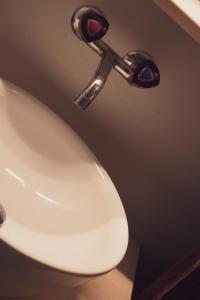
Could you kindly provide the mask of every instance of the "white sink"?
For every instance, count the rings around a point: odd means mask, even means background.
[[[119,196],[109,176],[92,153],[81,139],[69,126],[50,110],[34,98],[17,87],[3,80],[0,80],[0,118],[1,122],[0,131],[0,202],[6,214],[6,219],[0,227],[0,238],[13,248],[36,261],[57,270],[64,271],[68,276],[73,275],[77,280],[79,274],[82,278],[93,276],[107,272],[117,265],[123,257],[126,251],[128,240],[128,229],[126,216]],[[66,278],[66,284],[70,283]]]

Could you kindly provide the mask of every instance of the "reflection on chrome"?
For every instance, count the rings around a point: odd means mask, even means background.
[[[8,168],[4,168],[4,170],[18,182],[23,186],[21,187],[25,187],[25,183],[24,180],[17,175],[11,170]]]

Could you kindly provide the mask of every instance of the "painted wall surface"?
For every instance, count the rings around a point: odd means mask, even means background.
[[[140,274],[144,284],[156,277],[164,268],[189,251],[200,244],[199,230],[200,226],[200,135],[199,131],[200,121],[200,46],[194,41],[154,4],[150,1],[144,0],[109,1],[105,0],[82,1],[66,0],[20,0],[16,1],[0,0],[0,76],[18,85],[48,105],[76,130],[91,148],[105,167],[113,180],[121,196],[127,213],[131,234],[140,241],[143,250],[140,268]],[[105,87],[94,103],[85,113],[80,111],[73,105],[73,100],[90,79],[99,61],[99,57],[88,47],[76,38],[71,30],[70,23],[71,16],[76,8],[89,2],[102,9],[106,14],[110,22],[110,29],[105,39],[122,55],[133,49],[144,49],[153,55],[160,69],[162,82],[158,88],[150,90],[137,89],[128,85],[114,70],[111,74]]]

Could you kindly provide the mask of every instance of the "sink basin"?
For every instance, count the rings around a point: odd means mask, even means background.
[[[94,276],[107,272],[116,266],[122,259],[126,251],[128,240],[128,231],[127,220],[121,200],[109,176],[93,154],[81,139],[68,125],[49,109],[23,90],[4,80],[0,80],[0,117],[1,121],[0,132],[0,202],[5,214],[5,221],[0,227],[0,236],[1,240],[24,255],[51,268],[65,272],[74,276]]]

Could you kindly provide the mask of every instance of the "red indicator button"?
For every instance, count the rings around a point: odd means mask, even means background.
[[[87,22],[87,30],[89,35],[92,36],[93,36],[102,30],[102,24],[98,21],[93,19],[89,19]]]

